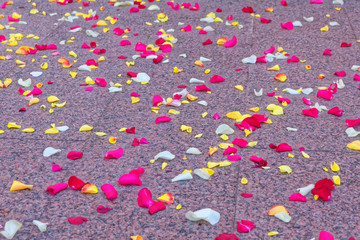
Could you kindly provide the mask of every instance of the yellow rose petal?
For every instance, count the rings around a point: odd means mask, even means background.
[[[241,180],[241,184],[245,185],[249,182],[248,181],[247,179],[243,177]]]
[[[360,140],[357,140],[353,142],[348,144],[347,145],[348,148],[354,150],[360,151]]]
[[[335,161],[334,163],[331,163],[331,170],[334,172],[336,172],[340,170],[340,166],[339,168],[338,163],[337,165]]]
[[[340,185],[341,183],[340,177],[338,176],[333,176],[332,178],[334,183],[336,184],[334,185]]]
[[[102,132],[95,132],[95,135],[100,137],[108,135],[106,133]]]
[[[79,130],[79,132],[91,131],[93,128],[94,127],[87,125],[89,124],[84,124],[86,125],[81,126]]]
[[[22,132],[29,133],[31,133],[35,131],[35,129],[31,128],[26,128],[22,130]]]
[[[292,169],[288,166],[287,165],[283,165],[279,167],[281,173],[285,173],[289,174],[292,173]]]

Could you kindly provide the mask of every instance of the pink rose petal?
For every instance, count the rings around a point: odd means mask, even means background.
[[[272,45],[269,49],[264,51],[264,53],[265,55],[271,53],[273,53],[275,51],[275,47],[273,46]]]
[[[114,187],[113,185],[109,184],[105,184],[101,186],[101,190],[104,192],[107,198],[107,199],[112,200],[117,198],[118,194],[118,193]]]
[[[233,38],[230,40],[224,43],[225,48],[230,48],[234,47],[237,43],[237,39],[234,35]]]
[[[292,195],[288,197],[290,201],[296,201],[305,202],[307,201],[306,197],[302,195],[299,193],[296,193],[292,194]]]
[[[59,165],[52,165],[52,171],[55,172],[59,171],[63,169],[64,168]]]
[[[172,119],[170,117],[166,116],[162,116],[157,118],[156,117],[155,123],[157,124],[165,122],[170,122]]]
[[[68,186],[68,184],[64,183],[60,183],[53,185],[49,185],[46,190],[48,192],[52,195],[54,195],[61,191],[65,190]]]
[[[334,238],[332,234],[328,232],[324,231],[321,231],[319,236],[319,240],[334,240]]]
[[[287,30],[292,30],[293,28],[293,23],[291,22],[285,22],[287,23],[282,24],[284,23],[281,23],[281,28]]]
[[[237,161],[241,160],[241,155],[227,155],[227,159],[230,161]]]
[[[111,151],[108,151],[104,156],[105,159],[114,159],[112,158],[118,159],[122,157],[123,153],[123,149],[121,148],[119,148],[119,149]]]
[[[139,191],[137,200],[138,202],[138,206],[141,207],[148,208],[152,206],[155,202],[152,199],[152,194],[149,189],[145,188],[144,188]]]

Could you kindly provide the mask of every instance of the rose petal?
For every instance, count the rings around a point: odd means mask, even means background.
[[[299,62],[300,60],[297,56],[293,56],[289,59],[287,59],[287,63],[295,62]]]
[[[68,184],[64,183],[59,183],[55,185],[49,185],[46,190],[48,192],[52,195],[54,195],[61,191],[65,190],[68,186]]]
[[[245,193],[241,193],[241,196],[245,198],[250,198],[254,195],[253,194]]]
[[[329,49],[325,49],[323,53],[323,55],[325,55],[332,56],[332,55],[331,51],[333,51]]]
[[[273,53],[275,51],[275,47],[273,46],[271,46],[268,50],[264,51],[264,53],[265,55],[271,53]]]
[[[155,202],[152,199],[152,194],[149,189],[145,188],[144,188],[139,191],[137,200],[138,202],[138,206],[141,207],[148,208],[152,206]]]
[[[71,151],[67,154],[67,158],[73,160],[79,159],[82,158],[83,154],[82,152],[72,151]]]
[[[114,159],[112,158],[118,159],[122,157],[123,153],[123,149],[121,148],[119,148],[119,149],[111,151],[106,152],[106,154],[104,156],[105,159]]]
[[[107,208],[102,205],[99,205],[97,209],[97,212],[100,213],[106,213],[112,210],[112,208]]]
[[[293,23],[291,22],[285,22],[287,23],[282,24],[284,23],[281,23],[281,28],[287,30],[292,30],[293,28]]]
[[[172,119],[169,117],[165,116],[161,116],[161,117],[156,118],[155,123],[157,124],[165,122],[170,122]]]
[[[221,82],[225,81],[225,77],[224,79],[223,77],[218,75],[214,75],[214,76],[210,78],[210,82],[213,83]]]
[[[52,165],[52,171],[55,172],[59,171],[63,169],[64,168],[58,165]]]
[[[217,236],[215,240],[240,240],[235,234],[224,233],[220,234],[219,236]]]
[[[331,109],[327,112],[330,114],[337,116],[342,116],[342,115],[344,111],[345,110],[340,110],[339,107],[335,107]]]
[[[225,41],[224,47],[226,48],[230,48],[234,47],[237,43],[237,39],[234,35],[233,38],[230,40],[226,42]]]
[[[158,201],[159,202],[156,202],[153,204],[148,208],[150,216],[151,215],[152,215],[158,212],[166,209],[166,205],[162,202]]]
[[[323,98],[327,100],[331,100],[334,96],[332,94],[329,90],[319,90],[317,93],[317,97]]]
[[[242,139],[235,138],[232,143],[233,144],[237,145],[242,148],[246,148],[248,144],[248,142],[246,140]]]
[[[290,201],[296,201],[305,202],[307,201],[306,197],[302,195],[299,193],[296,193],[292,194],[292,195],[288,197]]]
[[[253,222],[246,220],[241,220],[241,224],[240,222],[237,222],[237,232],[241,233],[245,233],[249,232],[255,228],[256,226]]]
[[[260,17],[260,21],[265,24],[269,23],[273,20],[262,18],[264,17]],[[265,52],[265,54],[266,54],[266,53]]]
[[[312,105],[313,103],[313,102],[309,100],[304,97],[302,99],[305,104],[308,105]]]
[[[105,194],[107,198],[107,199],[112,200],[112,199],[116,199],[118,195],[118,193],[114,187],[113,185],[109,184],[105,184],[101,186],[101,189]]]
[[[224,152],[223,155],[226,155],[236,153],[238,150],[236,148],[232,147],[229,146]]]
[[[302,110],[302,113],[307,116],[310,116],[316,118],[318,117],[319,110],[315,108],[309,108],[311,109],[306,109]]]
[[[74,190],[80,190],[85,184],[85,182],[75,176],[71,176],[70,178],[69,176],[68,183],[69,187]]]
[[[340,77],[345,77],[346,76],[346,72],[344,71],[338,71],[333,73],[335,74],[333,75]]]
[[[230,161],[236,161],[241,160],[241,156],[239,155],[227,155],[227,159]]]
[[[139,177],[138,175],[134,174],[126,174],[122,175],[118,180],[118,183],[121,185],[135,185],[142,186],[142,182]]]
[[[69,223],[75,225],[80,225],[84,223],[85,222],[87,222],[87,218],[81,217],[69,217],[68,220]]]
[[[321,231],[319,235],[319,240],[334,240],[334,238],[332,234],[328,232],[324,231]]]
[[[252,7],[246,6],[248,7],[245,7],[241,10],[245,13],[254,13],[254,11]]]

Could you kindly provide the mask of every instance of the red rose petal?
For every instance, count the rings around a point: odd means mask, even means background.
[[[342,116],[342,115],[344,111],[345,110],[340,110],[339,107],[335,106],[337,107],[331,108],[333,109],[328,110],[328,113],[336,116]]]
[[[350,43],[342,42],[341,45],[341,47],[350,47],[353,45]]]
[[[273,20],[262,18],[264,17],[260,17],[260,21],[265,24],[267,24],[271,22]]]
[[[158,201],[159,202],[156,202],[153,204],[148,208],[150,216],[151,215],[152,215],[158,212],[166,209],[166,205],[162,202]]]
[[[299,62],[300,60],[297,56],[293,56],[289,59],[287,59],[287,63],[295,62]]]
[[[102,205],[99,205],[97,209],[97,212],[100,213],[106,213],[112,210],[112,208],[107,208]]]
[[[360,81],[360,75],[356,74],[355,74],[353,78],[353,80],[358,81]]]
[[[223,77],[218,75],[214,75],[214,76],[210,78],[210,82],[212,83],[216,83],[225,81],[225,77],[224,79]]]
[[[203,45],[206,46],[204,45],[209,45],[213,43],[210,39],[207,39],[206,41],[201,44]]]
[[[325,49],[323,53],[323,55],[325,55],[332,56],[332,55],[331,51],[333,51],[329,49]]]
[[[224,233],[220,234],[219,236],[217,236],[215,240],[240,240],[235,234]]]
[[[280,152],[291,151],[293,150],[291,146],[286,143],[282,143],[278,145],[275,149],[276,152]]]
[[[71,151],[67,154],[67,158],[72,160],[81,159],[83,155],[83,153],[81,152],[75,151]]]
[[[241,220],[241,224],[240,222],[237,222],[237,232],[241,233],[245,233],[249,232],[255,228],[256,226],[253,222],[246,220]]]
[[[195,91],[204,91],[209,92],[212,90],[210,89],[205,85],[198,85],[195,87]]]
[[[327,99],[325,100],[330,100],[334,97],[330,91],[326,90],[319,90],[317,93],[317,97]]]
[[[311,109],[306,109],[302,110],[302,113],[307,116],[311,116],[312,117],[317,118],[318,116],[319,111],[315,108],[309,108]]]
[[[245,193],[241,193],[241,196],[245,198],[250,198],[254,195],[253,194]]]
[[[248,7],[245,7],[241,10],[245,13],[254,13],[254,11],[252,7],[246,6]]]
[[[245,139],[241,139],[235,138],[232,143],[233,144],[237,145],[242,148],[246,148],[248,144],[248,143]]]
[[[333,73],[335,74],[333,75],[340,77],[345,77],[346,76],[346,72],[344,71],[338,71]]]
[[[85,222],[87,222],[87,218],[81,217],[69,217],[68,220],[70,224],[76,225],[80,225],[84,223]]]
[[[85,184],[85,182],[75,176],[71,176],[70,178],[69,176],[68,183],[69,187],[74,190],[80,190]]]

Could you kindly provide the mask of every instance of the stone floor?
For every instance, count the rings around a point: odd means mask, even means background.
[[[354,65],[360,65],[360,2],[356,0],[344,0],[344,5],[334,5],[331,0],[324,0],[322,4],[310,4],[310,0],[302,1],[288,0],[284,7],[279,0],[233,1],[198,0],[199,9],[182,8],[175,10],[165,1],[145,1],[145,8],[131,14],[132,0],[125,6],[115,7],[113,1],[75,1],[64,6],[52,1],[28,0],[12,0],[0,12],[0,32],[7,40],[0,45],[0,55],[7,58],[1,62],[0,81],[11,77],[12,83],[6,88],[0,89],[0,129],[4,131],[0,136],[1,149],[0,226],[13,219],[24,224],[13,239],[128,239],[139,234],[144,240],[169,239],[214,239],[222,233],[234,234],[241,239],[319,239],[320,231],[327,231],[337,239],[359,238],[360,189],[359,185],[360,153],[345,146],[360,137],[349,138],[346,132],[346,119],[360,119],[359,83],[352,79],[357,72],[350,69]],[[207,162],[219,162],[227,160],[221,148],[209,157],[208,150],[222,143],[230,144],[236,137],[251,142],[257,142],[257,146],[242,148],[234,145],[242,159],[224,167],[216,167],[210,180],[205,180],[193,174],[193,180],[174,182],[170,181],[186,169],[208,168]],[[308,193],[306,202],[289,201],[289,197],[299,188],[336,175],[340,177],[342,183],[334,188],[330,201],[314,200],[314,194]],[[153,44],[160,38],[162,28],[175,39],[170,53],[158,50],[155,54],[169,61],[156,64],[150,59],[132,57],[141,53],[135,50],[136,43]],[[261,123],[261,127],[248,135],[233,124],[235,120],[225,117],[228,112],[238,111],[242,114],[256,114],[250,108],[259,107],[257,114],[263,114],[271,120],[272,124]],[[175,201],[164,210],[150,215],[147,209],[138,206],[137,197],[141,188],[148,188],[155,199],[166,193],[172,193]],[[46,191],[48,186],[67,181],[73,175],[98,187],[98,194],[82,194],[69,188],[53,196]],[[244,64],[242,60],[253,55],[260,57],[272,46],[289,57],[298,56],[300,63],[275,60],[266,63]],[[153,111],[153,96],[160,95],[165,101],[181,90],[181,85],[186,85],[187,91],[198,99],[176,106],[163,104]],[[196,211],[205,208],[211,208],[222,215],[214,226],[203,220],[196,222],[188,220],[184,215],[189,211]],[[341,117],[329,114],[325,111],[319,113],[317,118],[304,115],[302,111],[311,108],[302,102],[304,97],[329,109],[338,107],[344,111]],[[139,167],[146,169],[141,178],[142,186],[122,186],[117,182],[119,177]],[[318,87],[325,89],[341,78],[346,87],[338,89],[331,101],[317,97]],[[41,83],[42,94],[36,96],[40,101],[28,107],[29,99],[18,92],[19,86],[26,91]],[[57,50],[38,50],[35,54],[19,55],[14,52],[23,46],[43,45],[56,44]],[[283,205],[291,215],[291,221],[286,223],[266,213],[275,205]],[[237,233],[237,221],[248,220],[257,225],[250,233]],[[129,81],[128,72],[148,74],[151,79],[147,84]],[[100,187],[107,183],[113,185],[118,192],[117,199],[108,200]],[[86,20],[82,15],[70,22],[60,20],[65,16],[75,16],[76,12],[87,14],[91,9],[99,19]],[[214,132],[221,123],[230,126],[235,132],[223,139]],[[269,147],[270,142],[276,145],[287,142],[292,148],[293,159],[288,152],[277,152]],[[196,84],[188,82],[191,78],[202,79],[211,92],[195,92]],[[230,38],[237,37],[237,44],[229,49],[217,44],[220,37]],[[35,186],[30,190],[9,191],[14,180]],[[253,154],[268,161],[267,168],[253,168],[254,164],[249,159]],[[149,163],[161,151],[169,151],[176,156],[171,162],[162,159]],[[98,49],[106,49],[106,53],[96,54],[80,46],[84,43],[96,42]],[[120,159],[104,159],[104,153],[121,148],[125,152]],[[79,70],[90,58],[98,62],[98,68],[87,72]],[[106,87],[85,84],[87,76],[92,79],[103,78],[107,81]],[[283,107],[284,115],[271,115],[267,108],[270,103]],[[44,134],[52,125],[70,127],[66,131],[55,134]],[[313,92],[308,95],[283,92],[287,89],[313,88]],[[50,95],[67,104],[61,108],[53,108],[47,100]],[[68,217],[87,217],[87,222],[80,225],[69,224]],[[301,25],[290,30],[281,29],[280,23],[300,21]],[[276,98],[266,95],[273,92],[292,101],[284,107]],[[199,21],[211,12],[222,21],[209,23]],[[52,147],[62,151],[49,157],[43,157],[44,148]],[[46,232],[41,233],[32,220],[49,223]],[[84,152],[81,159],[71,160],[66,157],[70,151]],[[122,92],[109,92],[110,82],[122,84]],[[75,63],[69,68],[64,68],[58,61],[61,57]],[[9,46],[12,34],[23,34],[15,46]],[[290,174],[280,173],[278,166],[287,165],[293,170]],[[18,85],[18,79],[32,80],[28,89]],[[149,143],[132,146],[134,138],[146,138]],[[97,212],[98,205],[113,208],[110,212],[102,214]],[[214,75],[221,75],[226,80],[218,83],[209,82]],[[9,22],[8,16],[16,16],[16,12],[22,15],[20,22]],[[275,81],[274,77],[281,72],[287,76],[286,82]],[[199,148],[201,155],[185,154],[190,147]],[[155,120],[161,116],[168,116],[172,121],[155,124]],[[113,34],[114,28],[131,29],[120,36]],[[199,35],[199,29],[210,25],[214,31]],[[164,13],[169,19],[165,22],[156,21],[159,13]],[[202,62],[204,67],[194,64],[201,56],[212,60]],[[8,129],[9,121],[21,125],[21,129]],[[93,127],[91,131],[79,132],[80,127],[87,124]],[[341,170],[335,173],[329,167],[335,161]],[[87,36],[86,29],[101,33],[96,37]],[[132,104],[132,92],[138,93],[139,102]],[[135,127],[135,135],[118,129]],[[192,126],[192,132],[181,131],[181,125]],[[57,172],[51,171],[54,163],[64,168]],[[255,13],[245,13],[242,8],[251,6]],[[346,71],[346,76],[340,77],[333,75],[337,71]],[[266,70],[276,65],[280,65],[280,72]],[[161,10],[149,11],[150,5],[157,5]],[[120,46],[122,40],[129,40],[132,45]],[[109,137],[117,137],[116,144],[109,144]],[[189,32],[180,30],[189,24],[193,29]],[[323,55],[324,49],[331,49],[332,56]],[[310,158],[305,158],[299,149],[303,147]],[[267,24],[261,22],[259,16],[272,21]],[[69,31],[78,25],[83,30],[76,32]],[[36,129],[33,133],[21,132],[26,128]],[[254,91],[264,90],[262,96],[255,96]],[[252,198],[244,198],[241,193],[253,194]],[[32,76],[31,72],[43,72],[39,77]],[[341,47],[342,42],[351,43],[351,47]],[[177,115],[169,113],[170,108],[179,111]],[[99,137],[95,132],[105,132],[107,136]],[[39,67],[45,63],[49,64],[47,70]],[[296,132],[288,131],[286,127],[297,128]],[[278,232],[277,236],[267,236],[272,231]],[[245,186],[241,182],[243,177],[249,181]],[[312,22],[306,22],[304,18],[314,17]],[[214,43],[202,45],[208,38]],[[174,67],[184,71],[174,74]],[[207,106],[200,105],[199,101],[207,101]],[[17,64],[17,60],[25,62],[26,66]],[[274,12],[266,12],[267,7],[272,7]],[[242,85],[243,91],[236,89],[236,85]],[[99,26],[104,19],[108,26]],[[320,31],[326,24],[329,31]],[[117,16],[116,24],[109,22]],[[93,91],[84,91],[88,87],[93,87]],[[19,108],[25,108],[27,112],[19,112]],[[71,77],[70,72],[76,72],[77,76]],[[71,50],[77,55],[69,56]],[[164,161],[168,165],[162,170]],[[133,61],[134,66],[126,66]],[[220,118],[212,118],[217,113]]]

